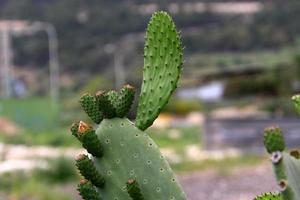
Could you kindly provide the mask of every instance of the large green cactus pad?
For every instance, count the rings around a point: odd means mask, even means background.
[[[136,120],[136,125],[139,129],[144,130],[151,126],[153,122],[157,117],[162,109],[168,101],[172,93],[176,88],[179,77],[182,67],[182,50],[180,38],[172,18],[165,12],[157,12],[152,17],[147,29],[144,53],[144,64],[143,79]]]
[[[131,200],[127,190],[126,184],[129,179],[133,179],[138,182],[142,193],[146,198],[148,200],[184,200],[186,199],[185,195],[178,184],[176,178],[165,159],[164,159],[154,141],[145,133],[136,128],[132,122],[125,118],[115,118],[111,119],[104,119],[99,126],[96,132],[102,144],[104,154],[102,158],[95,158],[94,160],[95,164],[99,171],[104,176],[105,182],[105,186],[99,189],[103,199],[118,200]]]

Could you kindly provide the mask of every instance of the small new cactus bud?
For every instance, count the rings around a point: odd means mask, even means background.
[[[84,200],[102,200],[102,199],[97,191],[91,183],[87,180],[83,179],[84,180],[81,180],[79,184],[77,189]]]
[[[105,181],[103,177],[97,170],[93,162],[87,155],[81,154],[76,158],[76,165],[82,175],[83,176],[88,180],[92,182],[92,184],[98,187],[103,187],[105,183]]]
[[[118,96],[118,99],[116,105],[115,105],[117,117],[121,117],[121,118],[126,116],[126,115],[129,111],[134,99],[135,91],[134,87],[131,86],[127,84],[121,90]]]
[[[108,97],[109,101],[113,104],[115,104],[116,101],[117,103],[118,96],[118,92],[115,91],[115,90],[111,90],[106,93],[106,94]]]
[[[89,94],[84,94],[81,98],[79,102],[83,109],[87,114],[94,122],[98,124],[102,121],[103,117],[103,113],[100,111],[99,106],[100,105],[97,105],[95,101],[95,97],[94,97]]]
[[[280,151],[282,152],[285,148],[285,143],[283,135],[281,129],[276,127],[269,127],[271,128],[266,128],[264,131],[264,144],[268,153],[271,153],[276,151]]]
[[[98,91],[95,96],[96,101],[96,105],[97,104],[104,115],[105,118],[112,118],[116,116],[116,112],[112,102],[111,102],[107,93],[103,91]]]
[[[78,129],[78,138],[80,142],[81,140],[82,145],[88,152],[94,156],[98,157],[102,157],[103,153],[103,149],[99,139],[95,132],[95,131],[92,127],[85,123],[81,121],[79,124]]]
[[[128,193],[133,200],[144,200],[144,198],[142,194],[139,186],[136,180],[132,179],[129,179],[126,184]]]

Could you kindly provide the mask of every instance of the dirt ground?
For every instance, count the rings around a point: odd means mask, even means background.
[[[213,171],[197,172],[181,176],[179,178],[187,195],[189,200],[253,200],[256,195],[260,194],[265,192],[276,191],[276,183],[272,172],[272,168],[270,164],[264,164],[257,166],[253,167],[241,168],[236,170],[229,175],[220,175]]]

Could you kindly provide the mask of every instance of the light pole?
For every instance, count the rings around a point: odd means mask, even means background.
[[[28,31],[31,32],[44,31],[47,33],[49,46],[49,59],[50,79],[50,94],[54,103],[58,103],[59,95],[59,71],[58,50],[58,44],[57,33],[55,28],[52,24],[45,22],[34,22],[28,27]]]
[[[58,49],[58,44],[57,33],[55,27],[51,24],[47,22],[41,22],[39,21],[31,23],[29,21],[21,20],[2,20],[0,23],[1,39],[2,61],[2,66],[0,73],[2,81],[2,85],[5,97],[8,98],[11,96],[11,71],[12,63],[11,58],[12,60],[11,51],[11,34],[15,33],[16,34],[32,34],[38,31],[44,31],[47,33],[49,46],[49,58],[50,80],[50,95],[55,105],[58,101],[59,95],[59,72]]]
[[[104,51],[109,54],[112,54],[113,56],[114,75],[115,77],[115,88],[121,89],[120,88],[125,84],[125,74],[124,70],[123,61],[124,57],[122,53],[117,54],[119,53],[118,52],[116,45],[112,44],[108,44],[104,46]]]
[[[3,66],[2,67],[1,73],[2,85],[4,94],[4,98],[10,98],[11,96],[11,78],[10,73],[11,75],[11,68],[10,70],[11,64],[11,40],[10,29],[9,24],[8,26],[4,26],[1,30],[1,41],[2,59],[1,57],[2,62],[1,62]]]

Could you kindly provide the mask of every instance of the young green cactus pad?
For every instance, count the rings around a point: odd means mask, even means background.
[[[82,97],[80,101],[81,106],[91,119],[99,125],[96,131],[86,123],[82,122],[74,123],[71,128],[72,133],[82,144],[82,145],[93,157],[86,155],[79,155],[76,160],[76,165],[82,175],[86,180],[77,187],[84,200],[102,199],[110,200],[186,200],[185,195],[178,183],[175,176],[166,160],[161,154],[158,147],[150,137],[142,131],[150,126],[158,115],[162,108],[167,102],[177,85],[182,63],[182,50],[179,36],[171,18],[166,12],[157,12],[153,16],[147,30],[147,38],[145,48],[145,62],[143,83],[138,107],[136,123],[132,123],[126,116],[134,99],[135,90],[132,86],[126,85],[119,91],[102,91],[98,92],[94,95],[87,94]]]
[[[266,193],[258,196],[253,200],[281,200],[281,198],[280,193],[274,192],[276,193]]]
[[[146,38],[144,57],[144,65],[143,80],[136,118],[136,125],[139,129],[144,130],[151,126],[153,122],[157,117],[161,110],[168,101],[173,91],[176,89],[178,80],[182,69],[182,50],[180,38],[173,21],[167,13],[163,12],[157,12],[152,17],[147,29]]]

